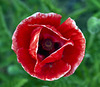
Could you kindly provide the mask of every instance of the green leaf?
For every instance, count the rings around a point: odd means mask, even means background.
[[[91,34],[95,34],[99,32],[100,30],[100,19],[98,19],[95,17],[90,17],[87,23],[88,30]]]

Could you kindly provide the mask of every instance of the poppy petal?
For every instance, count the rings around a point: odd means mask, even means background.
[[[37,61],[30,56],[32,55],[30,55],[28,50],[23,48],[19,48],[21,49],[18,49],[17,53],[17,57],[19,64],[20,62],[22,66],[25,70],[27,72],[31,75],[34,76],[34,69],[36,62]]]
[[[16,54],[16,52],[19,48],[23,48],[28,49],[30,44],[30,40],[32,31],[36,28],[34,27],[28,26],[25,24],[19,24],[16,29],[13,35],[12,40],[12,48],[15,52]]]
[[[60,25],[60,21],[62,16],[58,14],[51,12],[53,13],[42,13],[38,12],[34,14],[23,20],[21,23],[30,24],[34,25],[35,24],[48,25],[55,26],[53,27],[58,27]]]
[[[41,31],[40,36],[40,40],[42,38],[47,39],[45,38],[51,37],[54,43],[55,42],[59,42],[66,43],[64,42],[68,40],[65,38],[53,27],[50,28],[44,25],[40,25],[44,27]]]
[[[67,20],[60,25],[57,29],[63,36],[64,33],[65,35],[67,31],[70,30],[74,29],[78,29],[78,27],[76,25],[75,21],[70,18],[67,19]],[[67,36],[67,35],[66,34],[66,36]]]
[[[28,26],[33,27],[42,27],[46,28],[51,31],[52,31],[56,34],[62,38],[64,38],[60,32],[53,26],[49,25],[41,25],[37,24],[33,25],[32,24],[28,24]],[[46,32],[45,31],[45,33],[46,33]],[[66,38],[65,37],[65,39],[66,39]]]
[[[29,51],[33,58],[37,59],[37,53],[38,47],[39,37],[42,27],[37,27],[36,29],[32,31],[30,43]]]
[[[85,52],[85,38],[80,29],[79,30],[75,23],[75,21],[70,18],[67,19],[67,20],[58,27],[58,29],[63,36],[68,39],[72,40],[74,44],[74,46],[69,45],[65,47],[64,54],[63,52],[64,57],[63,55],[63,60],[67,63],[71,65],[71,70],[64,76],[68,76],[74,73],[74,72],[81,62],[84,56]]]
[[[51,63],[47,63],[43,66],[42,67],[38,67],[39,71],[38,69],[36,73],[35,71],[36,78],[41,78],[39,79],[51,81],[58,79],[66,74],[71,68],[71,66],[63,61],[61,60],[59,60]]]
[[[85,52],[85,39],[80,39],[82,40],[78,40],[74,41],[74,46],[66,46],[63,54],[64,55],[62,59],[67,63],[71,65],[71,70],[64,76],[68,76],[74,73],[77,68],[83,59]],[[67,54],[66,55],[66,53],[67,53]],[[73,60],[73,61],[72,62],[72,60]]]

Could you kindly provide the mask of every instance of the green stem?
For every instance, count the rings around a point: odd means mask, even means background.
[[[90,34],[89,40],[87,46],[88,49],[91,48],[92,45],[95,37],[95,34]]]

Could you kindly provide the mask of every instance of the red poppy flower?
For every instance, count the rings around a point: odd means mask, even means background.
[[[84,56],[85,50],[85,39],[80,29],[79,30],[75,23],[71,18],[68,18],[65,22],[60,25],[61,15],[54,13],[48,13],[46,14],[37,12],[31,16],[23,20],[17,27],[13,35],[12,40],[12,49],[13,49],[17,56],[18,62],[21,63],[22,66],[25,70],[27,72],[32,76],[43,80],[47,80],[51,81],[57,79],[64,76],[68,76],[74,73],[77,67],[78,67],[82,60]]]

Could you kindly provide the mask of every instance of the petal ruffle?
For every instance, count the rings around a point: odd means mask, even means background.
[[[34,25],[35,24],[48,25],[55,26],[53,27],[58,27],[60,25],[60,21],[62,16],[58,14],[51,12],[53,13],[42,13],[38,12],[34,14],[23,20],[21,23],[30,24]]]
[[[36,62],[37,61],[30,56],[32,55],[30,55],[28,50],[26,49],[20,48],[19,50],[18,48],[17,55],[17,59],[19,63],[21,63],[22,66],[25,70],[27,72],[31,75],[34,76],[34,69]]]
[[[64,62],[65,61],[59,60],[51,63],[46,63],[42,68],[41,66],[41,71],[39,68],[38,72],[35,72],[36,78],[39,78],[43,80],[53,81],[54,80],[59,79],[59,78],[64,76],[71,68],[71,66]]]
[[[29,51],[33,58],[35,58],[37,61],[37,53],[39,40],[39,37],[42,27],[37,27],[36,29],[32,31],[30,43]]]
[[[31,34],[32,32],[36,27],[27,26],[26,24],[19,24],[16,29],[13,35],[12,40],[12,48],[15,52],[16,53],[18,49],[23,48],[28,49],[30,44]]]
[[[67,63],[71,65],[71,70],[64,76],[68,76],[74,73],[77,68],[83,59],[85,52],[85,39],[80,39],[82,40],[78,40],[74,41],[74,46],[66,46],[65,51],[64,49],[64,54],[62,55],[64,55],[62,59]],[[67,53],[67,54],[66,55],[66,53]]]
[[[76,25],[75,21],[70,18],[67,19],[67,20],[60,25],[57,29],[63,36],[68,36],[65,34],[70,30],[74,29],[78,29],[78,27]],[[68,37],[66,37],[66,38],[67,38]]]
[[[68,76],[74,73],[74,72],[81,62],[84,56],[85,52],[85,39],[80,29],[79,30],[75,23],[75,21],[70,18],[67,19],[67,20],[58,27],[58,29],[63,36],[68,39],[72,40],[74,44],[74,46],[66,46],[63,54],[63,60],[67,63],[71,65],[71,70],[64,76]]]

